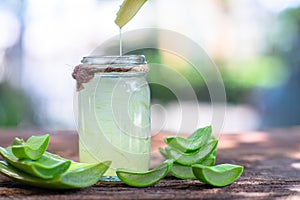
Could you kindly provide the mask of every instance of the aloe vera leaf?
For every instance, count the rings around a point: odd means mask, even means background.
[[[189,136],[188,135],[188,139],[194,140],[195,139],[200,137],[205,133],[207,132],[212,133],[212,128],[209,124],[209,126],[206,126],[202,128],[200,128],[195,131]]]
[[[70,168],[64,173],[57,177],[53,179],[47,180],[36,177],[26,173],[16,168],[4,161],[0,161],[0,173],[12,179],[20,182],[26,184],[38,187],[53,189],[72,189],[79,188],[88,187],[96,183],[108,169],[112,161],[108,161],[100,163],[82,163],[72,162]]]
[[[205,166],[198,164],[192,166],[192,169],[195,176],[200,181],[214,186],[221,187],[228,185],[234,182],[235,181],[242,175],[244,167],[242,166],[230,164],[222,164],[214,166]]]
[[[36,160],[40,158],[46,150],[48,147],[49,142],[50,138],[49,134],[45,134],[47,135],[37,136],[31,136],[26,142],[22,143],[21,142],[20,140],[16,139],[13,142],[14,145],[12,145],[12,151],[15,156],[20,159],[24,158],[28,158],[32,160]],[[18,142],[21,144],[16,144]]]
[[[0,147],[0,154],[7,162],[20,170],[21,170],[34,176],[45,179],[52,179],[57,176],[65,172],[70,166],[71,165],[71,161],[60,157],[47,152],[46,151],[42,157],[37,160],[34,161],[30,159],[26,158],[22,159],[18,159],[12,152],[11,147],[4,148]]]
[[[180,164],[190,166],[194,164],[199,163],[212,153],[216,148],[218,143],[218,141],[210,141],[212,142],[208,143],[200,149],[198,151],[190,153],[185,153],[175,149],[171,148],[167,148],[165,149],[169,157],[175,160],[175,162],[176,162]]]
[[[159,150],[160,154],[165,158],[168,159],[169,158],[167,153],[165,149],[160,147]]]
[[[197,179],[194,175],[192,169],[192,167],[191,166],[187,166],[176,163],[173,163],[172,170],[171,168],[170,174],[177,178],[183,179],[186,180],[193,180]]]
[[[182,165],[177,163],[173,163],[173,166],[170,172],[170,174],[174,176],[175,177],[186,180],[191,180],[198,179],[194,176],[193,171],[191,166]],[[199,164],[207,166],[212,166],[215,164],[216,158],[213,154],[210,154],[209,156],[199,163]]]
[[[173,164],[173,159],[168,159],[170,160],[166,160],[161,164],[155,168],[149,171],[145,172],[139,172],[121,168],[117,169],[116,172],[117,176],[119,177],[121,181],[130,186],[139,187],[147,187],[153,185],[162,179],[169,173],[171,169]]]
[[[216,160],[216,156],[214,154],[214,150],[210,155],[203,160],[199,162],[199,164],[207,166],[211,166],[215,165]]]
[[[13,140],[11,145],[13,146],[14,145],[21,145],[25,143],[25,141],[24,140],[17,137],[16,136]]]
[[[166,144],[171,147],[179,150],[183,152],[189,152],[194,151],[201,148],[204,144],[205,145],[210,138],[211,136],[211,128],[209,125],[208,127],[200,129],[199,128],[197,132],[196,130],[194,137],[190,138],[185,138],[176,136],[172,137],[168,137],[164,139]]]
[[[147,0],[124,0],[124,1],[121,6],[117,14],[117,16],[115,20],[115,23],[121,28],[126,24],[136,15],[139,10]]]

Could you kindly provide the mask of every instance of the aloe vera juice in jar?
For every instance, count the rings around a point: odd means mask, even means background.
[[[108,160],[112,161],[111,168],[106,172],[105,176],[116,176],[115,171],[116,168],[126,168],[139,171],[145,171],[149,170],[150,156],[150,93],[148,84],[145,78],[146,73],[142,71],[114,72],[95,73],[94,77],[88,82],[84,84],[84,89],[80,90],[78,95],[79,111],[79,131],[79,153],[81,162],[98,162]],[[121,61],[126,63],[128,65],[127,61]],[[114,65],[115,68],[120,66]],[[122,63],[120,67],[124,67]]]

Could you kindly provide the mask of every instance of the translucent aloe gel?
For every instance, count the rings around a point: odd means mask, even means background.
[[[111,176],[112,180],[116,177],[115,168],[126,168],[141,171],[145,171],[149,170],[150,156],[150,93],[148,84],[145,78],[148,70],[144,56],[129,55],[129,56],[86,57],[82,60],[83,68],[87,68],[85,73],[94,73],[94,77],[82,85],[85,87],[78,92],[78,115],[79,119],[78,123],[79,133],[79,153],[81,162],[98,162],[107,160],[111,160],[112,164],[110,168],[105,174],[109,180]]]

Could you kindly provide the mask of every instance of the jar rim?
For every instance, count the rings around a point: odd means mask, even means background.
[[[117,64],[134,65],[147,64],[146,60],[144,55],[123,55],[121,56],[117,55],[113,55],[99,56],[95,55],[93,56],[86,56],[82,58],[81,63],[85,64],[94,65],[112,65]]]

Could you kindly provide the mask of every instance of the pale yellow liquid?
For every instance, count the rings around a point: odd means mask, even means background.
[[[80,161],[89,163],[100,162],[108,160],[112,161],[111,167],[105,174],[105,176],[116,176],[115,171],[116,168],[126,168],[139,171],[146,171],[149,169],[150,157],[150,114],[149,107],[150,103],[149,88],[143,76],[121,77],[101,77],[97,76],[86,84],[84,89],[79,92],[79,149]]]

